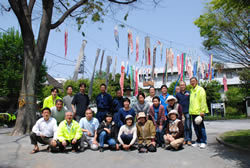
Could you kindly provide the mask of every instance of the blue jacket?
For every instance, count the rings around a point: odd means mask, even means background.
[[[133,108],[129,108],[131,109],[129,111],[125,111],[124,108],[120,108],[120,109],[118,113],[118,126],[120,127],[125,124],[125,120],[124,122],[126,116],[128,115],[132,115],[134,119],[135,117],[135,112]]]
[[[189,109],[190,97],[190,92],[188,91],[183,92],[185,93],[180,92],[176,94],[176,99],[177,97],[178,102],[182,107],[182,112],[185,113],[189,113]]]
[[[97,95],[96,100],[97,107],[98,111],[111,111],[112,101],[112,96],[107,93],[101,94],[103,93],[101,93]]]
[[[164,98],[161,93],[160,98],[161,105],[165,106],[164,107],[165,112],[165,116],[167,116],[168,113],[167,108],[168,104],[166,102],[167,99],[169,95],[168,92],[165,99]]]
[[[113,114],[118,112],[120,109],[121,108],[123,107],[123,97],[120,98],[116,97],[115,99],[114,97],[112,104],[112,108]]]

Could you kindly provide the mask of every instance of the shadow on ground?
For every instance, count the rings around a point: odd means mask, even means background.
[[[249,153],[242,151],[234,149],[231,148],[223,145],[224,144],[220,144],[217,142],[212,143],[214,144],[209,144],[209,150],[210,150],[215,154],[211,156],[211,158],[216,157],[220,157],[231,162],[232,161],[237,162],[237,165],[242,168],[249,168],[250,166],[250,153]]]

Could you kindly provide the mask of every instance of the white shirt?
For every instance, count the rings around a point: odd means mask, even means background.
[[[146,102],[149,103],[150,106],[154,105],[153,104],[153,100],[152,102],[153,97],[149,96],[148,95],[145,99]]]
[[[129,127],[125,124],[126,125],[121,126],[121,127],[118,134],[118,140],[120,144],[124,144],[124,143],[121,138],[122,133],[123,134],[127,135],[129,134],[133,134],[133,138],[130,143],[130,145],[133,145],[135,142],[137,138],[137,129],[135,124]]]
[[[32,129],[32,133],[33,132],[38,136],[42,135],[41,134],[47,137],[53,137],[53,139],[56,139],[57,126],[57,122],[54,118],[50,117],[49,120],[45,121],[44,118],[40,118],[33,127]]]

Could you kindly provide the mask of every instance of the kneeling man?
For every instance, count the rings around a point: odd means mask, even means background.
[[[66,146],[69,145],[73,146],[72,147],[72,152],[74,152],[78,151],[78,146],[79,146],[81,141],[82,133],[80,126],[74,119],[73,121],[73,112],[68,111],[68,112],[65,113],[65,120],[60,123],[58,128],[57,135],[58,143],[60,151],[64,151]]]
[[[34,153],[39,152],[39,147],[37,143],[38,142],[42,144],[47,144],[49,145],[48,149],[50,150],[52,147],[52,149],[56,147],[56,139],[57,125],[57,121],[53,118],[51,116],[51,112],[50,108],[47,108],[47,107],[42,110],[42,115],[43,117],[38,120],[34,126],[33,125],[31,136],[30,134],[31,144],[35,145],[34,146],[34,148],[31,153],[33,154]]]

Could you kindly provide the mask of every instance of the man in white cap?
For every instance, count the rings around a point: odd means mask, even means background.
[[[177,111],[175,110],[171,110],[168,114],[169,119],[170,119],[166,129],[166,134],[164,136],[165,141],[167,145],[170,145],[165,149],[170,150],[179,150],[181,148],[184,141],[184,126],[181,120],[178,119],[178,115],[179,115]]]
[[[189,113],[191,115],[195,132],[197,137],[196,143],[191,146],[196,147],[200,147],[201,149],[205,148],[207,143],[207,139],[204,122],[203,122],[205,114],[206,113],[208,113],[208,110],[206,98],[206,93],[204,89],[198,85],[198,82],[196,78],[194,77],[193,76],[190,80],[190,84],[192,85],[190,98]],[[201,122],[195,122],[195,121],[198,116],[198,120],[201,116],[202,120]]]

